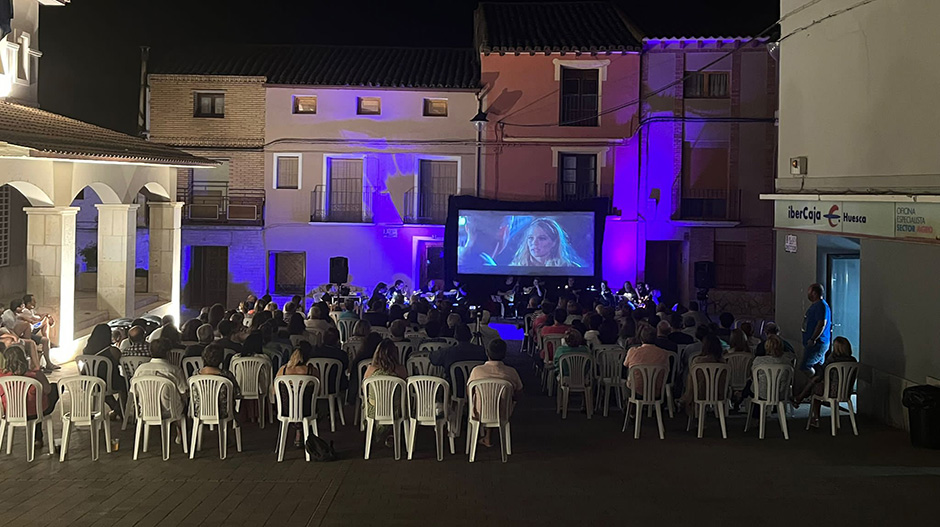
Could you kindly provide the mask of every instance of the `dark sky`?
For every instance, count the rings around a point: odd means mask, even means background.
[[[136,133],[140,45],[160,46],[208,43],[284,43],[472,47],[475,0],[414,0],[406,2],[378,2],[301,0],[75,0],[67,7],[41,7],[40,47],[43,53],[40,70],[40,104],[44,109],[124,132]],[[647,34],[659,36],[732,36],[756,34],[778,19],[779,0],[644,0],[617,0],[613,1]]]

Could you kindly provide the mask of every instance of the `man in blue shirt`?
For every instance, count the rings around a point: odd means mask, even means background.
[[[829,306],[823,298],[824,292],[822,285],[815,283],[808,287],[807,296],[811,303],[804,316],[802,338],[804,346],[804,354],[799,368],[813,376],[816,372],[816,367],[820,367],[824,363],[825,355],[829,348],[831,337],[831,311]]]

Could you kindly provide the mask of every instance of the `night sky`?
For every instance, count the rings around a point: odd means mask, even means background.
[[[159,46],[208,43],[281,43],[463,47],[472,47],[475,0],[414,0],[406,2],[353,2],[310,0],[74,0],[69,6],[41,8],[40,47],[43,53],[40,70],[40,100],[41,108],[127,133],[135,133],[141,45]],[[757,34],[779,17],[779,0],[682,0],[660,1],[614,0],[624,13],[649,36],[733,36]]]

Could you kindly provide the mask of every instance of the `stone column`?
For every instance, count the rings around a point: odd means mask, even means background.
[[[76,219],[79,207],[25,207],[28,223],[27,246],[27,292],[36,297],[38,312],[51,314],[55,318],[56,324],[51,334],[53,342],[57,342],[61,348],[71,349],[74,333],[74,324],[75,258],[76,252],[75,241]]]
[[[150,202],[150,206],[149,292],[158,294],[161,299],[171,303],[170,314],[174,316],[179,324],[181,276],[181,234],[182,202]]]
[[[97,304],[99,310],[108,311],[110,317],[135,317],[134,273],[136,258],[136,212],[139,206],[135,204],[97,204],[98,214],[98,254],[97,277]]]

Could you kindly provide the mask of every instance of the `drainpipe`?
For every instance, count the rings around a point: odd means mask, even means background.
[[[149,94],[148,71],[148,64],[150,49],[148,46],[141,46],[141,63],[139,89],[138,130],[138,136],[149,139]]]

